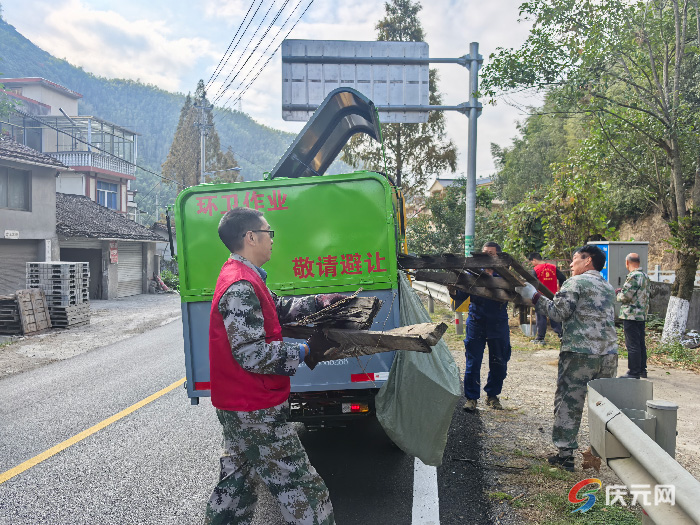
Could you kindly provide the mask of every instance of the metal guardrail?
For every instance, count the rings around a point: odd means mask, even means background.
[[[627,487],[640,486],[650,487],[656,494],[657,486],[674,487],[675,498],[673,502],[655,500],[651,502],[644,498],[638,501],[653,524],[700,524],[700,507],[697,503],[700,492],[700,482],[675,461],[676,424],[677,404],[652,399],[653,383],[642,379],[608,378],[594,380],[588,383],[589,430],[591,446],[595,454],[602,458]]]

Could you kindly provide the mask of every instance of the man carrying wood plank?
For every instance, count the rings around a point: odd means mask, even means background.
[[[489,349],[489,373],[484,390],[487,395],[486,405],[498,411],[503,409],[499,397],[507,371],[507,364],[511,356],[511,349],[507,307],[508,303],[489,299],[471,294],[468,317],[466,324],[466,336],[464,340],[466,359],[464,382],[465,397],[468,399],[464,405],[464,410],[471,412],[475,411],[480,394],[480,372],[484,351],[487,344]],[[496,242],[485,242],[481,252],[494,256],[502,252],[501,247]],[[457,304],[463,303],[470,295],[463,291],[452,288],[450,294]],[[494,271],[486,268],[485,272],[495,276]]]
[[[596,245],[587,245],[575,251],[571,265],[572,274],[552,300],[546,298],[529,283],[515,289],[525,300],[532,300],[537,312],[563,323],[563,336],[558,365],[557,389],[555,395],[552,439],[559,452],[547,458],[549,463],[569,471],[574,471],[574,452],[578,448],[577,437],[585,401],[587,383],[593,379],[615,377],[617,368],[617,337],[614,324],[614,306],[615,294],[613,288],[600,274],[606,260],[604,252]]]
[[[274,233],[260,211],[238,207],[227,212],[221,220],[218,230],[220,238],[231,252],[231,257],[223,266],[217,282],[212,302],[209,336],[211,399],[223,428],[225,452],[220,464],[220,480],[208,501],[205,524],[251,523],[257,501],[253,480],[257,475],[263,480],[279,503],[286,522],[306,525],[335,524],[333,511],[326,485],[312,466],[295,430],[287,421],[289,410],[290,377],[304,360],[314,358],[314,364],[324,352],[335,345],[320,332],[312,336],[305,345],[283,341],[280,322],[291,322],[345,298],[341,293],[293,298],[278,298],[265,286],[266,272],[260,267],[270,260]]]

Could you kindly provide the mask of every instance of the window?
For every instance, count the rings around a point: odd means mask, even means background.
[[[101,181],[97,181],[97,202],[101,205],[111,209],[117,210],[117,199],[118,185]]]
[[[31,209],[30,193],[31,181],[31,175],[29,171],[18,170],[10,167],[0,166],[0,208],[6,208],[30,211]]]

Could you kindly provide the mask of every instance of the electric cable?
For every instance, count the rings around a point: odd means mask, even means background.
[[[309,3],[296,21],[286,34],[283,40],[279,43],[277,47],[272,53],[267,60],[263,65],[257,74],[240,94],[233,100],[232,104],[234,104],[241,99],[241,98],[255,81],[262,72],[267,66],[270,61],[274,56],[279,49],[282,43],[289,35],[294,29],[298,23],[303,17],[310,7],[313,4],[314,0],[310,0]],[[216,113],[213,115],[213,119],[216,119],[221,113]]]
[[[232,39],[226,51],[220,60],[205,87],[206,89],[217,79],[219,74],[227,64],[229,59],[235,51],[236,48],[242,39],[245,32],[241,33],[241,37],[237,44],[233,45],[237,37],[251,10],[255,4],[254,0],[249,7],[247,12]],[[257,8],[251,20],[251,22],[257,12]],[[263,0],[260,0],[259,8]],[[250,24],[250,23],[246,26],[246,30]],[[232,44],[234,49],[231,49]]]
[[[274,1],[267,10],[253,33],[253,34],[238,58],[236,62],[232,67],[228,74],[213,97],[213,103],[224,93],[227,88],[227,84],[233,73],[236,72],[233,79],[230,81],[233,82],[238,74],[237,69],[238,66],[248,50],[249,47],[255,38],[273,7],[274,5]],[[245,63],[247,63],[248,58],[241,68],[245,67]],[[249,24],[254,20],[251,17]],[[249,56],[250,57],[254,51],[254,49]]]
[[[277,32],[270,40],[267,46],[250,70],[239,84],[238,86],[229,97],[221,106],[225,107],[229,100],[235,95],[237,90],[243,85],[253,72],[262,59],[266,56],[267,52],[277,39],[277,38],[287,24],[292,18],[294,14],[302,3],[304,0],[299,0],[299,1],[285,21],[279,28]],[[259,72],[255,77],[259,76]]]
[[[226,86],[221,90],[219,90],[219,94],[213,99],[213,103],[215,103],[222,98],[226,91],[233,83],[238,76],[240,72],[242,72],[249,60],[253,57],[255,52],[260,46],[274,24],[281,15],[290,0],[284,0],[282,6],[270,23],[263,34],[260,38],[255,46],[249,54],[245,61],[236,74]]]

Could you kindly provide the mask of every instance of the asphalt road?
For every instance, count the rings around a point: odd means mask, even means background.
[[[208,399],[202,399],[199,406],[190,406],[184,389],[179,386],[151,402],[29,468],[0,484],[0,524],[188,524],[201,523],[206,502],[216,479],[221,442],[219,425]],[[0,380],[0,475],[136,404],[185,377],[181,323],[177,321],[123,341],[22,374]],[[430,476],[415,475],[415,460],[394,447],[374,420],[351,427],[308,431],[300,427],[300,434],[311,460],[330,488],[337,524],[395,524],[430,523],[439,504],[440,524],[492,523],[489,506],[482,496],[483,472],[479,467],[481,423],[478,417],[465,417],[458,405],[450,433],[443,466],[437,469],[437,487],[433,496]],[[281,516],[269,494],[262,490],[256,525],[282,524]],[[418,501],[428,510],[415,509]]]

